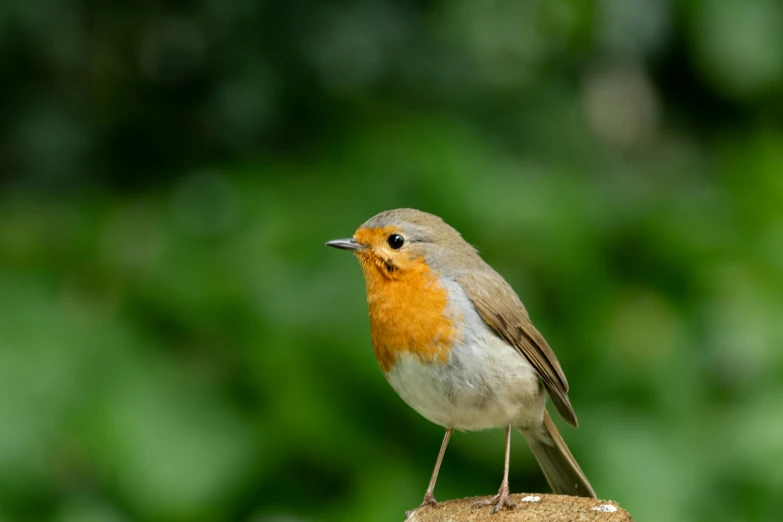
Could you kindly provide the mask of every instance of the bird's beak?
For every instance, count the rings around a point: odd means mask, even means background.
[[[339,249],[353,251],[358,251],[366,249],[366,246],[361,244],[353,238],[349,238],[347,239],[339,239],[333,240],[326,242],[326,246],[330,246]]]

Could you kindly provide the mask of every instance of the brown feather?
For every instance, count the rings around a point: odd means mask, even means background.
[[[537,371],[556,408],[565,421],[574,426],[578,425],[577,418],[568,398],[568,382],[555,355],[544,338],[533,325],[523,304],[508,283],[495,272],[477,271],[469,271],[457,276],[457,280],[461,285],[483,319],[504,339],[526,357]]]

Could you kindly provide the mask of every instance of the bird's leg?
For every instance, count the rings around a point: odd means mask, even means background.
[[[475,502],[474,507],[491,505],[490,515],[504,508],[514,509],[516,505],[509,497],[509,487],[508,482],[510,454],[511,423],[506,428],[506,438],[505,457],[504,474],[502,482],[497,495],[486,501]]]
[[[434,496],[434,489],[440,468],[448,443],[453,432],[453,428],[451,428],[446,431],[435,465],[431,478],[422,503],[417,509],[429,505],[437,506],[438,504]],[[406,511],[406,516],[410,516],[415,510]]]

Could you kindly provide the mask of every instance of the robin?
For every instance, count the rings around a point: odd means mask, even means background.
[[[470,431],[505,426],[506,438],[503,478],[497,495],[476,505],[491,506],[490,513],[516,506],[510,499],[508,482],[511,428],[517,429],[525,437],[554,493],[595,498],[595,492],[562,438],[545,408],[547,394],[564,420],[576,428],[577,418],[567,395],[568,383],[556,356],[531,321],[525,307],[510,285],[480,257],[476,250],[438,216],[413,209],[398,209],[382,212],[361,225],[352,238],[329,241],[328,246],[353,252],[359,261],[365,279],[373,349],[382,372],[396,393],[424,418],[447,429],[421,506],[438,505],[433,492],[446,447],[454,430]]]

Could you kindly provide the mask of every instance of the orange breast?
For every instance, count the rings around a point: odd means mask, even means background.
[[[438,362],[445,363],[448,359],[449,351],[456,337],[456,331],[451,318],[446,315],[447,303],[447,290],[437,281],[437,277],[423,261],[409,266],[392,279],[371,263],[362,263],[366,282],[373,347],[381,369],[386,372],[392,369],[399,354],[403,352],[414,354],[426,363]]]

